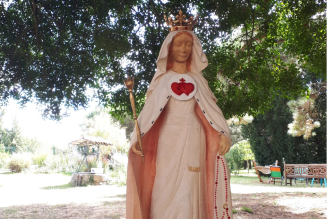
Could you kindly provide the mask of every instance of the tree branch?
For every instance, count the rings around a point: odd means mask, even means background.
[[[152,9],[157,18],[159,24],[159,28],[160,27],[162,23],[161,20],[163,18],[160,18],[159,14],[155,7],[155,5],[153,1],[154,0],[149,0],[150,3],[152,7]]]
[[[30,4],[33,12],[34,20],[35,26],[34,24],[35,29],[36,43],[37,47],[39,47],[38,40],[38,26],[37,13],[37,9],[35,0],[30,0]]]

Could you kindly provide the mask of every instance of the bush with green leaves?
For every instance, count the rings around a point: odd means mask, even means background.
[[[0,168],[6,168],[6,165],[10,158],[10,154],[5,151],[5,148],[3,144],[0,144]]]
[[[120,186],[124,186],[126,185],[127,177],[127,171],[125,166],[123,165],[122,165],[113,170],[109,173],[110,177],[110,184],[116,184]]]
[[[23,171],[24,170],[28,169],[32,164],[32,155],[29,153],[14,153],[11,157],[10,161],[8,163],[8,168],[13,172],[19,173]]]
[[[35,165],[40,166],[38,167],[45,166],[45,163],[44,163],[48,155],[48,153],[39,151],[35,153],[34,153],[32,157],[33,163]]]
[[[6,168],[8,162],[10,158],[10,154],[5,152],[0,152],[0,168]]]
[[[62,152],[55,155],[48,155],[44,161],[44,166],[40,168],[39,168],[38,172],[45,173],[72,173],[77,171],[80,161],[81,157],[82,156],[77,153],[74,154],[70,153],[64,153]]]
[[[254,155],[251,150],[249,141],[247,140],[242,140],[232,146],[230,150],[225,156],[229,165],[231,165],[232,170],[235,170],[236,173],[239,173],[239,171],[243,165],[243,162],[246,161],[252,160],[254,159]]]

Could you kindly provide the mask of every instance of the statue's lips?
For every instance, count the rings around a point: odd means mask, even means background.
[[[184,82],[183,78],[181,81],[183,82],[177,83],[175,82],[171,84],[171,88],[174,93],[179,96],[183,94],[184,92],[187,96],[194,91],[194,85],[191,83],[184,83]]]

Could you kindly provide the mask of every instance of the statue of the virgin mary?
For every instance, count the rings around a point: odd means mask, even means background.
[[[185,21],[180,11],[179,21],[169,19],[170,31],[161,48],[157,62],[157,70],[148,88],[146,103],[138,118],[143,148],[144,160],[132,150],[138,147],[137,134],[134,130],[131,140],[131,148],[128,156],[129,160],[127,178],[126,219],[214,219],[233,218],[230,188],[230,174],[224,154],[229,150],[231,144],[229,128],[221,110],[217,105],[217,100],[210,89],[206,80],[202,75],[202,70],[207,67],[208,61],[203,51],[199,40],[193,32],[193,25],[196,21],[191,18]]]

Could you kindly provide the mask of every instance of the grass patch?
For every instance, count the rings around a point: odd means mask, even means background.
[[[276,180],[276,184],[274,185],[272,181],[270,184],[266,183],[260,183],[258,177],[256,176],[245,176],[235,175],[231,175],[230,181],[232,184],[251,185],[255,186],[282,187],[286,187],[293,188],[291,187],[297,188],[307,188],[311,187],[311,183],[310,183],[307,185],[305,181],[299,182],[301,181],[297,181],[295,184],[293,180],[292,186],[289,185],[285,186],[285,182],[283,179],[283,183],[284,184],[280,185],[280,180]],[[321,186],[320,183],[315,183],[314,182],[313,187],[317,188],[321,188],[325,185]],[[268,182],[269,181],[269,177],[261,176],[261,178],[264,182]]]
[[[15,214],[17,213],[17,209],[8,208],[10,209],[6,209],[5,208],[4,213],[8,215]]]
[[[41,187],[41,189],[49,190],[56,189],[66,189],[73,188],[73,186],[69,183],[67,184],[66,184],[54,186]]]
[[[126,194],[116,194],[118,195],[107,196],[103,196],[100,198],[118,198],[116,197],[122,198],[126,198]]]
[[[233,214],[235,214],[239,212],[235,209],[232,210]]]
[[[232,171],[233,173],[232,174],[236,175],[240,174],[244,175],[243,174],[247,175],[245,174],[256,174],[256,173],[255,169],[250,169],[249,173],[247,169],[241,169],[243,170],[238,170],[240,171],[236,174],[234,173],[237,171]]]
[[[234,184],[238,184],[253,185],[259,185],[263,183],[252,183],[256,181],[259,182],[259,181],[258,177],[254,176],[245,176],[231,175],[231,177],[230,182]],[[266,177],[260,177],[264,180],[268,180],[270,178]]]
[[[66,208],[68,206],[65,204],[58,204],[52,207],[56,208]]]
[[[107,201],[106,200],[103,204],[103,205],[107,206],[105,205],[110,205],[111,203]]]
[[[0,173],[2,175],[6,175],[17,174],[14,172],[2,172],[4,173]]]
[[[253,210],[250,208],[246,207],[242,207],[242,210],[249,213],[253,213]]]

